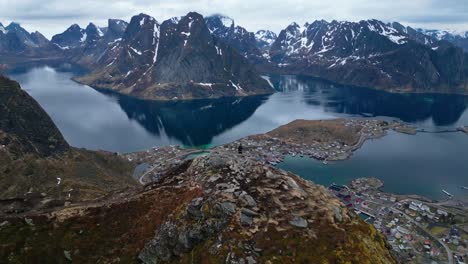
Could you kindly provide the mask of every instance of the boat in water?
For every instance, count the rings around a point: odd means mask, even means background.
[[[446,190],[442,190],[443,194],[444,193],[451,198],[453,198],[453,195],[447,191]]]

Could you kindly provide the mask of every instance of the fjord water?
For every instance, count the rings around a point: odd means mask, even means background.
[[[141,100],[105,91],[99,91],[74,82],[70,79],[79,72],[72,68],[61,65],[57,67],[42,66],[12,70],[8,75],[19,82],[23,88],[36,99],[52,118],[71,145],[95,150],[99,149],[122,152],[136,151],[162,145],[177,144],[202,147],[226,143],[248,135],[265,132],[296,119],[328,119],[342,117],[370,117],[402,120],[429,131],[452,130],[457,127],[468,124],[468,97],[458,95],[394,94],[369,89],[340,86],[313,79],[293,76],[271,76],[267,78],[279,92],[269,96],[176,102],[158,102]],[[468,136],[461,133],[423,133],[413,136],[392,133],[388,136],[365,144],[350,160],[331,164],[326,166],[318,162],[300,159],[288,159],[281,166],[318,183],[346,183],[354,177],[373,176],[386,180],[385,190],[405,194],[418,194],[436,198],[443,198],[442,188],[458,196],[466,196],[468,192],[459,187],[468,185]]]

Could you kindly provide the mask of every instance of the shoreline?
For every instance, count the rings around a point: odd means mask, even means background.
[[[152,98],[148,98],[135,95],[128,94],[122,93],[112,88],[97,87],[78,80],[75,78],[80,76],[75,76],[70,79],[74,82],[81,85],[85,85],[91,88],[100,92],[114,93],[119,95],[145,101],[160,102],[184,102],[204,100],[212,100],[228,98],[236,98],[240,99],[248,97],[260,97],[269,96],[273,94],[279,92],[275,90],[271,93],[266,93],[250,94],[230,96],[203,97],[199,98],[181,98],[177,97],[177,99],[163,98],[157,98],[159,99]]]

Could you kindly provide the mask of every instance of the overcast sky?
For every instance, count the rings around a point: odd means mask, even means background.
[[[108,18],[120,18],[128,21],[134,14],[145,13],[155,17],[160,22],[171,17],[183,15],[190,11],[196,11],[206,16],[215,13],[220,13],[233,17],[237,24],[243,26],[249,30],[268,29],[278,32],[292,22],[295,21],[301,24],[319,19],[332,20],[345,20],[356,21],[364,19],[376,18],[387,22],[392,21],[397,21],[410,26],[432,29],[451,29],[461,31],[468,31],[468,0],[324,0],[188,0],[40,0],[0,0],[0,22],[5,25],[12,21],[18,22],[31,31],[38,30],[49,38],[54,34],[62,32],[71,24],[77,23],[84,28],[91,21],[100,26],[105,26]]]

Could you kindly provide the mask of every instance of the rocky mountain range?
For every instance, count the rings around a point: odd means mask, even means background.
[[[422,31],[396,23],[386,23],[376,20],[371,20],[356,22],[341,22],[335,21],[329,22],[322,20],[300,26],[296,23],[292,23],[277,36],[266,31],[260,31],[255,34],[251,32],[245,32],[241,26],[236,26],[233,20],[219,15],[207,18],[207,24],[215,36],[235,48],[242,54],[263,73],[270,73],[295,74],[312,76],[348,85],[370,87],[400,92],[413,91],[453,92],[462,93],[468,92],[467,79],[468,73],[467,69],[468,57],[463,51],[444,39],[435,37]]]
[[[466,35],[437,31],[415,29],[396,23],[386,23],[376,20],[355,22],[318,20],[301,26],[293,22],[277,35],[269,30],[250,32],[228,17],[221,15],[214,15],[204,18],[196,13],[190,13],[185,16],[171,19],[159,23],[156,19],[143,14],[133,17],[130,23],[121,20],[109,19],[107,27],[99,28],[91,22],[85,29],[73,24],[64,32],[54,36],[50,42],[39,33],[29,33],[14,22],[7,27],[0,26],[0,51],[5,61],[0,64],[8,64],[8,58],[23,57],[32,58],[61,57],[66,61],[78,64],[88,69],[90,73],[75,80],[95,87],[111,89],[129,95],[157,100],[178,99],[211,98],[273,93],[272,88],[258,75],[274,73],[308,75],[347,85],[368,87],[397,92],[434,92],[467,93],[468,55],[464,52]]]
[[[256,34],[248,31],[244,28],[235,24],[233,19],[222,15],[213,15],[205,19],[207,25],[210,31],[214,36],[235,49],[243,56],[253,62],[259,61],[263,60],[262,51],[261,49],[269,46],[264,44],[269,40],[265,34],[263,36],[265,39],[260,42],[257,38]]]
[[[468,52],[468,31],[464,32],[449,31],[443,30],[432,30],[418,29],[418,31],[435,39],[447,41],[453,44],[462,48],[466,52]]]
[[[322,20],[300,26],[294,22],[281,32],[269,51],[269,59],[277,68],[279,72],[307,75],[322,78],[344,84],[371,87],[394,91],[453,91],[463,93],[467,91],[468,57],[461,49],[445,42],[433,42],[429,45],[423,43],[410,34],[377,20],[371,20],[356,22],[340,22],[336,21],[328,22]]]
[[[180,18],[169,19],[160,24],[156,19],[144,14],[134,16],[121,39],[108,47],[95,63],[95,69],[85,76],[77,78],[78,81],[98,88],[110,88],[122,93],[149,99],[181,99],[210,98],[272,93],[273,89],[269,85],[242,56],[229,46],[213,37],[208,29],[203,17],[199,14],[192,12]]]
[[[59,56],[60,52],[47,38],[37,31],[32,33],[30,33],[17,23],[12,22],[8,26],[4,27],[0,22],[0,64],[8,63],[13,61],[18,58],[43,58],[45,59],[49,57]]]
[[[122,20],[114,19],[108,19],[108,27],[99,27],[92,23],[91,23],[84,29],[75,23],[62,33],[53,36],[51,42],[56,45],[63,50],[69,50],[80,47],[89,47],[94,45],[99,42],[105,42],[107,45],[114,42],[122,37],[128,25],[128,23]]]

